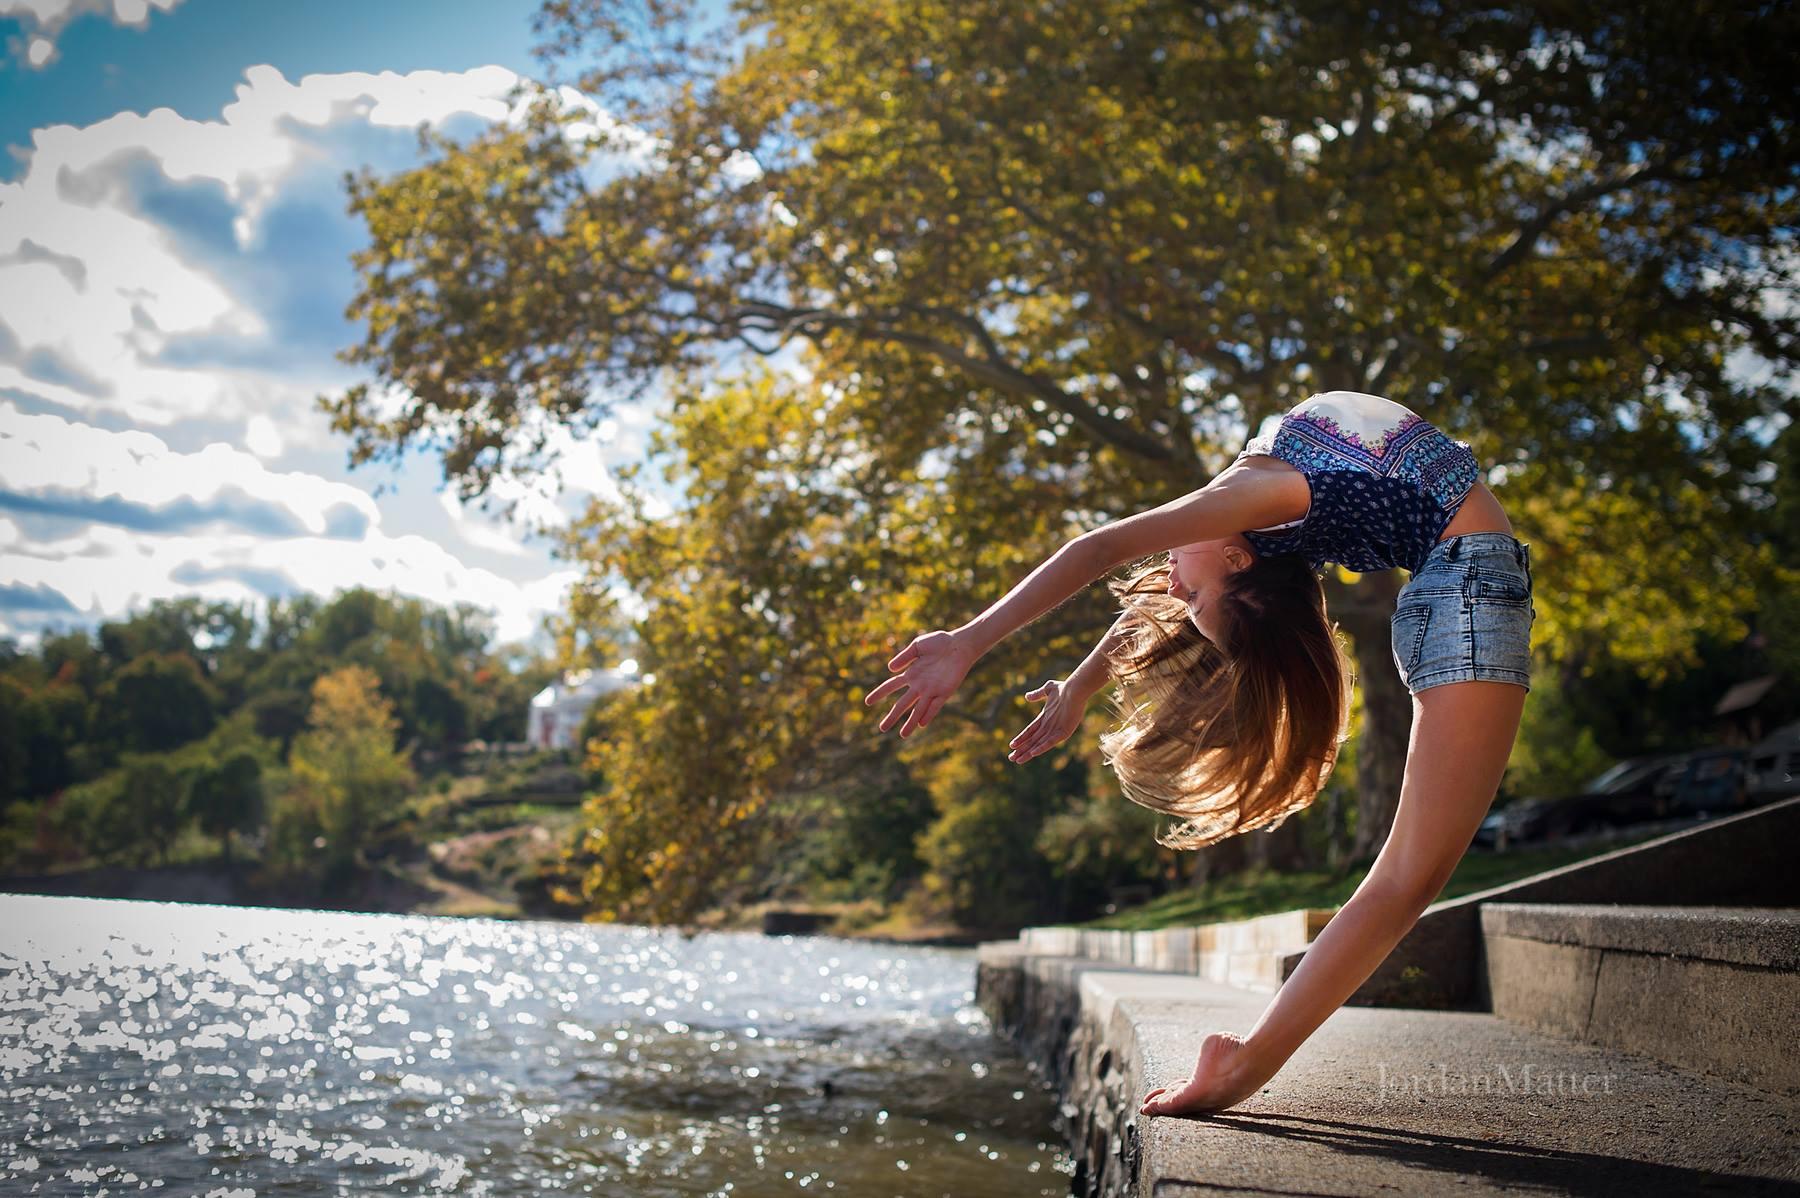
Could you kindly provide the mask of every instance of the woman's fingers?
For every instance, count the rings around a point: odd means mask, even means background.
[[[865,697],[865,705],[874,705],[886,697],[909,685],[909,680],[903,675],[895,675],[884,680],[872,689]]]
[[[1062,739],[1054,734],[1041,717],[1027,727],[1013,743],[1008,758],[1021,763],[1051,748]]]
[[[1212,1109],[1212,1105],[1208,1082],[1197,1077],[1191,1078],[1178,1089],[1171,1091],[1159,1091],[1147,1097],[1140,1108],[1140,1113],[1156,1115],[1176,1115]]]
[[[883,732],[890,730],[901,716],[905,715],[918,704],[921,696],[917,689],[908,689],[904,694],[900,695],[892,706],[879,722],[878,727]],[[878,693],[882,688],[877,688]]]
[[[928,721],[936,700],[932,698],[923,701],[915,707],[911,724],[910,731],[917,731],[922,730]]]
[[[947,699],[947,696],[939,696],[931,699],[919,706],[916,722],[913,726],[912,731],[922,730],[927,727]],[[907,734],[903,729],[903,737]]]

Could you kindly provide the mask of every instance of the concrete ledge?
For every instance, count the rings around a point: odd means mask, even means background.
[[[1706,906],[1676,908],[1615,904],[1489,903],[1483,905],[1480,915],[1484,935],[1516,938],[1739,964],[1777,970],[1800,970],[1800,909]]]
[[[1335,909],[1298,909],[1242,920],[1142,931],[1051,926],[1025,928],[1018,941],[1026,951],[1039,955],[1077,957],[1203,977],[1222,983],[1265,992],[1276,990],[1283,978],[1282,961],[1286,953],[1309,945],[1335,913]]]
[[[1800,797],[1705,823],[1499,887],[1432,905],[1349,1002],[1354,1005],[1490,1010],[1483,959],[1483,939],[1478,912],[1482,905],[1500,902],[1561,903],[1624,903],[1658,905],[1724,904],[1782,908],[1800,907],[1800,871],[1793,868],[1793,846],[1800,841]],[[1303,950],[1286,955],[1280,971],[1284,981],[1303,959]]]
[[[1542,1031],[1632,1051],[1782,1093],[1800,1095],[1800,1055],[1793,1051],[1794,1028],[1800,1025],[1800,911],[1717,908],[1662,910],[1645,907],[1494,904],[1482,908],[1486,981],[1496,1015]]]
[[[1072,1192],[1088,1196],[1269,1195],[1618,1194],[1800,1194],[1800,1101],[1672,1067],[1631,1053],[1549,1037],[1483,1013],[1343,1008],[1328,1020],[1260,1093],[1224,1114],[1194,1119],[1141,1117],[1135,1111],[1144,1092],[1187,1076],[1208,1031],[1249,1029],[1268,999],[1196,978],[1114,967],[1090,960],[1036,956],[1014,942],[981,947],[977,992],[999,1032],[1011,1038],[1062,1095],[1064,1129],[1079,1161]]]

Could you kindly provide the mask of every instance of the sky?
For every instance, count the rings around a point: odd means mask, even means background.
[[[124,618],[158,599],[185,596],[242,604],[362,586],[446,605],[468,602],[491,614],[498,640],[545,642],[539,630],[578,577],[528,525],[565,523],[597,495],[614,495],[616,467],[642,459],[657,397],[618,406],[592,439],[553,436],[557,474],[529,492],[497,487],[497,500],[518,503],[515,523],[455,497],[434,451],[349,469],[349,439],[332,432],[313,400],[364,378],[334,355],[361,338],[342,313],[355,288],[350,256],[365,238],[346,208],[343,173],[365,166],[387,174],[416,163],[419,122],[460,137],[507,118],[509,89],[545,70],[531,54],[533,0],[0,0],[0,636],[31,648],[44,633]]]
[[[507,92],[521,76],[541,78],[530,21],[537,0],[313,0],[303,5],[220,0],[0,0],[0,327],[0,634],[29,649],[46,631],[95,626],[180,595],[262,607],[267,598],[364,586],[442,604],[471,603],[491,613],[499,641],[533,640],[578,575],[526,521],[565,522],[612,487],[612,469],[643,454],[652,401],[619,411],[589,440],[557,443],[560,495],[548,482],[520,498],[516,525],[455,497],[434,451],[349,469],[349,438],[331,431],[313,399],[363,378],[334,354],[360,337],[342,313],[355,288],[350,256],[364,235],[345,209],[344,172],[364,165],[388,173],[418,161],[417,124],[464,136],[507,116]]]

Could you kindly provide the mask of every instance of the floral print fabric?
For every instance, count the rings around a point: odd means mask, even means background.
[[[1411,410],[1382,396],[1339,391],[1313,395],[1286,413],[1272,433],[1252,438],[1238,457],[1264,454],[1291,463],[1305,475],[1311,489],[1311,506],[1301,521],[1243,532],[1258,554],[1303,553],[1316,570],[1333,561],[1359,573],[1399,567],[1415,573],[1479,476],[1478,461],[1466,442],[1453,440]]]

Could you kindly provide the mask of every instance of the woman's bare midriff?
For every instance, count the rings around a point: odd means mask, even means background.
[[[1489,488],[1483,483],[1477,482],[1467,494],[1448,526],[1437,540],[1441,541],[1456,536],[1480,532],[1500,532],[1512,535],[1513,529],[1508,518]]]

